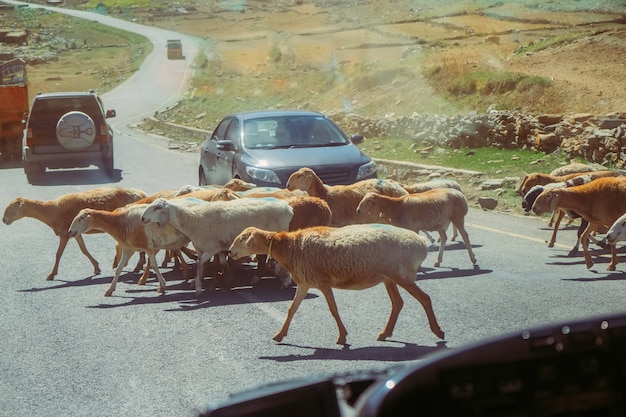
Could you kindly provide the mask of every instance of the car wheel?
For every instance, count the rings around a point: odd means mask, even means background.
[[[201,166],[199,169],[199,186],[204,186],[208,185],[207,182],[204,172],[204,171]]]
[[[107,175],[111,175],[113,173],[114,169],[114,162],[113,158],[105,158],[102,163],[101,168]]]
[[[94,142],[96,135],[96,130],[95,123],[89,115],[79,111],[71,111],[62,116],[57,123],[56,130],[56,136],[59,143],[65,149],[72,151],[81,151],[90,147]]]

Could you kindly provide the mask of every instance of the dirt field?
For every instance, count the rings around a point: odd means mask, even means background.
[[[252,74],[262,77],[275,71],[279,64],[291,71],[291,85],[298,87],[298,73],[331,67],[350,78],[352,68],[362,70],[366,64],[379,73],[387,67],[415,62],[414,75],[402,78],[394,74],[387,79],[376,79],[377,88],[361,92],[356,88],[348,92],[354,103],[364,103],[381,94],[388,103],[403,102],[402,108],[423,111],[425,106],[416,96],[435,94],[420,76],[420,66],[455,65],[462,71],[485,69],[505,70],[547,77],[553,85],[536,106],[543,111],[605,113],[617,111],[626,112],[626,89],[620,87],[626,82],[626,23],[623,13],[553,11],[513,4],[446,15],[440,10],[412,9],[408,1],[376,1],[345,7],[341,3],[321,2],[321,6],[291,2],[248,1],[245,6],[231,10],[213,5],[199,6],[188,15],[160,16],[152,14],[142,16],[149,24],[195,34],[211,41],[210,58],[219,62],[219,70],[223,73]],[[518,48],[548,40],[575,36],[578,40],[528,54],[514,54]],[[341,104],[320,101],[319,106],[326,110]],[[391,105],[380,110],[385,113],[403,111]]]

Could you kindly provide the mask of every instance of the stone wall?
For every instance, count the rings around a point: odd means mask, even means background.
[[[413,114],[409,117],[390,117],[378,120],[372,120],[362,116],[343,113],[328,114],[347,134],[360,133],[367,137],[383,138],[388,137],[411,139],[423,146],[434,146],[450,148],[493,146],[512,149],[517,148],[531,149],[551,153],[559,149],[570,159],[578,157],[594,163],[604,164],[611,163],[622,169],[626,164],[626,113],[615,113],[604,116],[596,116],[589,114],[535,115],[519,112],[491,111],[487,113],[475,113],[453,116]]]

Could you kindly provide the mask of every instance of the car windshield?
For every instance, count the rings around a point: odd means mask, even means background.
[[[310,116],[280,116],[245,120],[244,125],[244,144],[250,148],[281,148],[339,146],[349,143],[347,139],[343,134],[334,124],[324,117]]]

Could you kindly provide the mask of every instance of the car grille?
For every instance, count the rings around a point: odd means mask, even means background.
[[[350,170],[346,170],[326,171],[316,172],[318,176],[319,176],[323,183],[330,185],[345,184],[352,182],[350,176]]]

